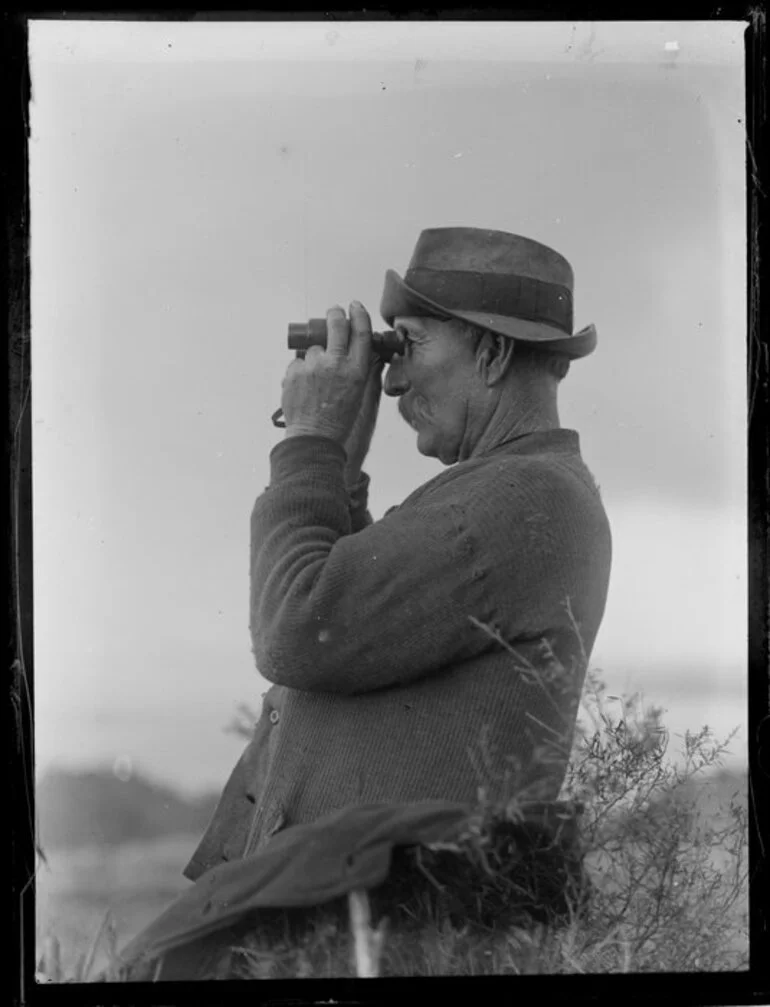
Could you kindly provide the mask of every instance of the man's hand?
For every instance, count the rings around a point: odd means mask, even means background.
[[[350,323],[341,307],[334,307],[327,312],[327,348],[313,346],[307,351],[304,360],[296,359],[290,364],[283,382],[282,407],[286,423],[286,436],[311,435],[327,437],[342,445],[348,454],[347,478],[356,478],[371,441],[380,398],[382,365],[372,350],[371,322],[368,313],[357,301],[350,305]]]
[[[352,486],[359,480],[364,462],[369,450],[375,427],[381,398],[383,361],[373,353],[372,355],[362,401],[352,429],[344,445],[348,459],[345,470],[346,485]]]

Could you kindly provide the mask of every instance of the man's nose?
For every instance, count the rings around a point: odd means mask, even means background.
[[[407,391],[409,384],[404,371],[403,362],[403,358],[400,354],[396,354],[392,358],[385,375],[383,387],[385,394],[392,396],[398,396],[402,395]]]

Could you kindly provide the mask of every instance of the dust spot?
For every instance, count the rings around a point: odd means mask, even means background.
[[[131,757],[123,755],[115,759],[113,766],[113,773],[117,778],[123,782],[129,781],[133,774],[133,767]]]
[[[334,46],[341,36],[339,32],[335,30],[330,30],[325,33],[325,37],[328,44]]]
[[[664,45],[664,54],[663,67],[666,69],[675,69],[677,65],[677,60],[680,50],[679,42],[675,41],[667,41]]]
[[[331,636],[330,632],[326,629],[321,629],[318,634],[318,641],[321,643],[325,643],[329,641]]]

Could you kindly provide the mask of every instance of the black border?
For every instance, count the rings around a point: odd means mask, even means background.
[[[768,385],[770,378],[770,343],[768,339],[767,268],[761,271],[760,264],[767,261],[767,152],[768,138],[767,109],[767,11],[755,9],[746,35],[746,92],[747,266],[747,317],[748,579],[749,604],[748,629],[749,690],[748,695],[750,825],[749,846],[751,876],[750,898],[751,972],[769,968],[759,949],[770,947],[770,876],[768,855],[770,838],[770,702],[768,696],[770,660],[770,584],[768,580],[768,546],[770,531],[770,457],[768,431],[770,423]],[[769,988],[765,971],[765,991]]]
[[[701,5],[677,12],[672,4],[646,4],[642,15],[607,5],[574,3],[513,10],[448,5],[411,11],[373,3],[361,10],[286,9],[207,12],[180,10],[33,10],[3,14],[1,62],[4,81],[2,174],[6,247],[3,293],[7,321],[8,411],[6,458],[8,466],[9,664],[8,778],[11,801],[11,933],[21,937],[6,960],[12,985],[11,1003],[73,1003],[78,1005],[218,1003],[360,1003],[462,996],[499,1002],[546,997],[557,1002],[607,1002],[742,1005],[770,1003],[770,977],[766,950],[770,945],[768,845],[770,841],[770,650],[770,598],[768,566],[770,491],[770,453],[768,449],[770,354],[764,277],[759,264],[767,261],[767,43],[765,6],[730,3]],[[27,62],[27,23],[35,18],[172,21],[289,20],[475,20],[737,20],[746,22],[747,231],[748,343],[747,401],[749,592],[749,728],[751,912],[751,971],[732,974],[658,974],[625,976],[471,977],[459,978],[267,982],[257,986],[247,982],[215,983],[209,995],[206,984],[36,985],[34,975],[33,715],[32,514],[29,215],[27,142],[30,83]]]

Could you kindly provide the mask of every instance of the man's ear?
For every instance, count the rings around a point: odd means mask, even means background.
[[[514,352],[514,340],[507,337],[486,331],[479,343],[476,352],[476,369],[485,382],[490,387],[498,383],[504,378],[511,366]]]

